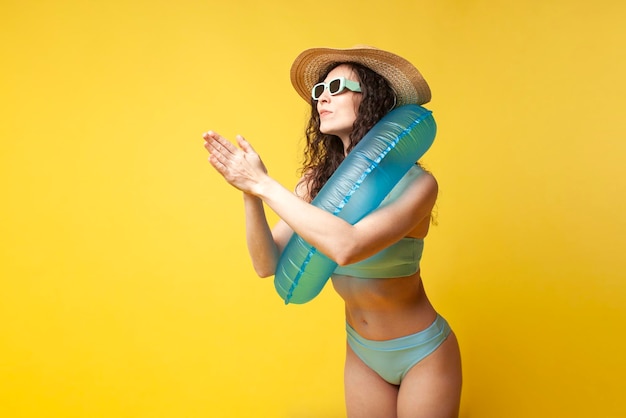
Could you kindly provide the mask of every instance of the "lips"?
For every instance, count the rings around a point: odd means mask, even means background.
[[[322,117],[323,117],[332,113],[331,111],[327,110],[320,110],[319,112],[319,116]]]

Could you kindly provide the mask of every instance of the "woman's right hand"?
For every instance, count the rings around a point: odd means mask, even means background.
[[[260,183],[268,178],[267,170],[260,157],[249,143],[240,135],[237,136],[237,141],[239,148],[214,131],[210,131],[202,135],[205,140],[204,146],[210,154],[209,161],[214,168],[222,175],[227,182],[236,188],[246,193],[256,195],[255,190]]]

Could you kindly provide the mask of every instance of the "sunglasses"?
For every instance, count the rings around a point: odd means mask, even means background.
[[[349,80],[344,77],[338,77],[331,80],[327,83],[322,82],[314,85],[311,91],[312,98],[315,100],[319,100],[319,99],[326,89],[328,89],[330,95],[336,95],[342,92],[346,89],[355,92],[361,92],[360,83],[355,81]]]

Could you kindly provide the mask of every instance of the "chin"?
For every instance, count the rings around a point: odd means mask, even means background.
[[[327,135],[338,135],[340,131],[329,126],[324,124],[321,124],[320,127],[320,132]]]

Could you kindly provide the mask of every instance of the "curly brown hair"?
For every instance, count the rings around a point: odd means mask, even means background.
[[[345,158],[343,143],[338,136],[323,134],[320,130],[320,118],[317,108],[317,101],[311,99],[311,116],[306,129],[306,141],[302,171],[310,200],[314,198]],[[340,62],[331,64],[320,76],[317,82],[322,82],[333,69],[343,64],[350,66],[356,74],[361,85],[362,97],[350,137],[351,143],[347,151],[349,152],[382,117],[390,111],[396,105],[396,96],[386,79],[372,70],[360,64],[352,62]]]

